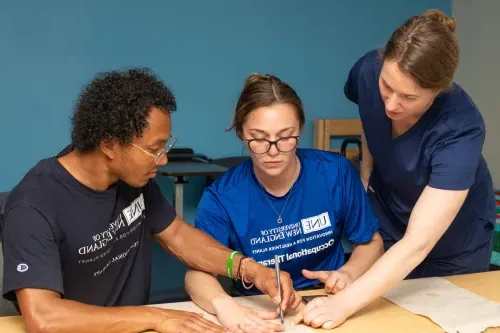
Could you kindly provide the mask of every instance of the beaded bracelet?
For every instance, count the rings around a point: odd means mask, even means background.
[[[248,259],[242,265],[242,275],[241,279],[243,287],[248,290],[249,289],[251,289],[254,285],[255,284],[250,281],[249,281],[245,275],[247,263],[250,261],[256,261],[253,259],[248,257],[243,259]],[[249,283],[249,285],[245,284],[248,283]]]

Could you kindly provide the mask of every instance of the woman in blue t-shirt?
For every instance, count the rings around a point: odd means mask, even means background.
[[[406,277],[421,277],[442,276],[487,271],[492,251],[492,236],[495,217],[495,204],[492,180],[481,151],[485,137],[485,126],[481,114],[467,93],[453,81],[459,58],[459,48],[455,34],[455,22],[438,11],[430,11],[421,16],[413,17],[395,31],[382,52],[374,51],[368,53],[358,60],[350,72],[345,87],[346,97],[358,105],[364,132],[362,136],[363,150],[361,175],[376,216],[380,223],[386,252],[362,277],[341,293],[309,304],[296,320],[317,326],[333,327],[339,325],[350,315],[381,295]]]
[[[293,280],[295,289],[312,288],[320,282],[324,282],[326,291],[335,293],[343,289],[363,274],[382,253],[383,245],[378,231],[379,225],[373,214],[359,175],[352,164],[340,154],[312,149],[296,149],[305,120],[302,102],[291,87],[274,76],[254,74],[247,79],[235,110],[232,128],[248,149],[251,159],[228,171],[205,190],[199,204],[194,226],[209,234],[220,242],[241,253],[247,258],[243,259],[236,286],[241,294],[250,295],[259,292],[246,283],[245,267],[259,262],[266,266],[275,266],[274,255],[278,256],[281,270],[288,272]],[[226,294],[214,276],[202,272],[190,270],[186,276],[186,289],[196,304],[216,316],[225,327],[236,332],[253,332],[257,328],[269,331],[285,329],[281,326],[268,324],[263,319],[275,318],[277,313],[255,313],[241,307]],[[355,247],[348,262],[344,264],[344,253],[341,240],[343,236]],[[299,305],[301,298],[296,296],[292,309]]]

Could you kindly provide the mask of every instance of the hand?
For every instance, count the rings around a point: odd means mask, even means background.
[[[269,333],[284,331],[284,326],[265,321],[275,319],[278,317],[278,312],[274,311],[270,312],[260,311],[247,307],[241,306],[235,302],[232,298],[228,297],[213,300],[213,305],[218,319],[221,324],[231,332],[236,333],[252,333],[256,332]]]
[[[287,272],[281,271],[280,274],[281,289],[282,295],[279,296],[277,280],[275,274],[275,270],[256,263],[253,260],[248,263],[248,276],[258,289],[264,293],[270,296],[274,303],[280,306],[283,311],[290,309],[296,309],[300,304],[302,300],[301,296],[294,290],[292,281],[290,276]]]
[[[215,333],[223,333],[227,332],[224,328],[206,319],[204,319],[202,314],[183,311],[161,309],[157,308],[159,311],[158,321],[154,331],[161,333],[188,333],[197,332],[202,333],[206,332]]]
[[[325,292],[330,293],[336,294],[345,288],[353,282],[352,276],[342,269],[342,268],[336,271],[316,271],[302,270],[303,275],[307,278],[314,280],[318,279],[325,284]]]
[[[319,297],[314,299],[305,306],[293,319],[293,323],[298,324],[302,322],[306,325],[316,328],[331,329],[341,325],[353,312],[347,307],[345,302],[339,298],[339,295],[331,295],[327,297]]]

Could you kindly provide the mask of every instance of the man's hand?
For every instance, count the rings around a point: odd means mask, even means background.
[[[200,333],[204,332],[215,333],[221,333],[226,332],[224,328],[205,319],[200,315],[188,312],[163,309],[151,306],[113,306],[105,307],[90,305],[66,299],[62,299],[60,294],[52,290],[24,288],[15,291],[19,302],[27,332],[74,333],[99,332],[116,333],[134,333],[154,330],[159,333],[190,332]]]
[[[256,332],[269,333],[284,331],[283,325],[276,324],[266,321],[269,320],[276,319],[278,315],[277,311],[267,312],[257,311],[251,308],[241,306],[235,302],[232,298],[227,297],[223,297],[213,301],[216,316],[222,325],[231,332],[236,333],[252,333]]]
[[[246,275],[255,285],[262,292],[270,296],[274,303],[280,306],[283,311],[290,309],[295,309],[300,305],[302,298],[294,289],[292,280],[289,273],[281,271],[280,274],[280,278],[282,295],[279,295],[278,290],[278,285],[274,269],[266,267],[257,263],[254,261],[249,261],[247,267]]]
[[[333,295],[326,297],[319,297],[314,299],[310,302],[292,319],[295,324],[302,322],[306,325],[316,328],[331,329],[341,325],[353,312],[346,306],[346,302],[339,298],[339,295]]]
[[[228,332],[224,328],[206,319],[205,320],[201,314],[183,311],[162,309],[157,308],[159,312],[158,315],[158,322],[154,331],[161,333],[189,333],[196,332],[202,333],[206,332],[213,333],[223,333]]]
[[[313,280],[319,279],[323,283],[325,284],[325,292],[330,293],[336,294],[345,288],[353,282],[352,278],[348,272],[341,269],[334,271],[316,271],[302,270],[303,275],[307,278]]]

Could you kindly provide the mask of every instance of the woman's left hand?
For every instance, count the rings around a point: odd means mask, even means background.
[[[316,271],[302,270],[303,275],[307,278],[313,280],[317,279],[324,283],[326,292],[335,294],[339,292],[344,289],[353,282],[351,275],[341,269],[334,271]]]
[[[342,324],[352,313],[350,309],[346,307],[346,302],[339,298],[339,295],[331,295],[327,297],[318,297],[309,302],[293,319],[293,321],[296,325],[303,321],[304,324],[315,328],[332,329]]]

